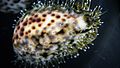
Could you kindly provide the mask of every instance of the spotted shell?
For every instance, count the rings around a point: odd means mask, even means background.
[[[63,60],[64,56],[78,56],[78,50],[82,50],[86,51],[86,50],[88,47],[89,49],[88,44],[91,44],[92,41],[96,39],[98,30],[98,26],[102,23],[100,21],[101,9],[100,7],[96,7],[92,12],[90,9],[90,4],[91,0],[84,1],[83,3],[84,4],[79,4],[79,0],[78,2],[72,1],[68,1],[66,0],[65,4],[63,1],[61,4],[59,2],[53,1],[46,1],[44,2],[38,1],[38,3],[33,6],[33,9],[24,14],[23,15],[18,22],[15,28],[13,36],[13,44],[15,52],[22,57],[22,59],[26,60],[27,63],[28,59],[30,62],[35,62],[35,64],[37,64],[39,63],[44,66],[44,65],[47,66],[47,64],[52,63],[52,65],[54,60],[57,64],[58,62]],[[84,6],[82,7],[80,7],[80,5]],[[57,0],[59,1],[61,0]]]

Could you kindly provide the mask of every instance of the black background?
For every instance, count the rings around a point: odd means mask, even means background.
[[[66,60],[66,63],[60,65],[61,68],[120,68],[120,8],[119,4],[120,2],[116,0],[93,0],[92,4],[94,8],[95,5],[101,5],[103,8],[103,12],[106,11],[107,11],[101,18],[104,23],[99,29],[99,34],[100,34],[94,42],[95,45],[93,46],[90,45],[91,48],[85,52],[84,51],[80,51],[80,56],[74,59]],[[14,68],[10,61],[14,54],[13,53],[12,42],[11,40],[13,31],[12,26],[14,18],[18,15],[16,14],[17,15],[9,14],[8,14],[0,12],[0,68]]]

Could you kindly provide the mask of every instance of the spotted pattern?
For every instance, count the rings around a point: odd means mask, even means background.
[[[19,62],[18,60],[18,65],[20,61],[23,62],[22,64],[26,65],[29,64],[28,67],[39,68],[43,67],[44,68],[51,68],[51,66],[57,68],[55,67],[59,65],[58,64],[65,62],[65,58],[77,58],[75,57],[79,56],[79,50],[83,50],[85,51],[90,48],[88,45],[89,44],[93,44],[92,41],[95,40],[98,34],[98,29],[99,27],[102,23],[100,17],[102,13],[101,10],[103,9],[99,6],[96,6],[93,10],[90,8],[91,0],[81,0],[83,1],[75,0],[37,0],[37,2],[34,2],[32,6],[33,7],[31,10],[27,10],[27,12],[22,14],[22,17],[20,18],[15,26],[15,29],[13,35],[13,46],[14,50],[17,55]],[[25,66],[22,68],[26,67],[26,66]]]
[[[13,38],[14,43],[14,47],[15,46],[19,47],[20,46],[19,43],[23,44],[24,43],[28,43],[21,46],[29,46],[31,43],[32,47],[31,50],[28,52],[32,52],[32,50],[35,50],[39,45],[37,44],[40,44],[42,46],[43,50],[49,49],[53,47],[54,49],[54,45],[58,44],[63,43],[69,39],[73,39],[71,38],[75,36],[75,35],[70,36],[76,31],[83,30],[87,28],[87,23],[84,21],[83,16],[84,15],[81,15],[77,17],[66,12],[63,13],[59,11],[55,11],[49,12],[50,11],[46,11],[39,13],[41,12],[32,13],[28,15],[25,16],[23,20],[20,21],[15,30]],[[79,22],[79,19],[83,20]],[[24,41],[27,40],[27,42]],[[80,23],[81,22],[83,23]]]

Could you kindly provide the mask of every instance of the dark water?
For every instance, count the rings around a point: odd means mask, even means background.
[[[103,7],[103,11],[107,11],[102,17],[102,21],[106,22],[101,26],[99,30],[99,34],[100,34],[94,42],[96,44],[93,46],[91,46],[91,49],[87,50],[87,52],[80,51],[80,56],[78,58],[74,59],[67,60],[67,63],[63,64],[60,65],[61,68],[120,68],[120,9],[119,2],[116,0],[94,0],[93,4],[94,4],[93,6],[97,4],[101,5]],[[11,28],[13,23],[14,23],[13,20],[17,15],[10,14],[12,15],[8,14],[7,14],[0,12],[0,68],[15,68],[10,62],[10,61],[13,56],[12,43],[11,39],[12,37],[13,29]]]

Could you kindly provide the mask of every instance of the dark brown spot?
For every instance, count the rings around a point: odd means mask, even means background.
[[[28,33],[29,32],[25,32],[26,36]]]
[[[46,24],[49,26],[52,24],[50,23]]]
[[[45,20],[46,19],[42,19],[43,23]]]
[[[38,25],[40,28],[42,24],[38,24]]]
[[[28,23],[31,24],[31,22]]]
[[[50,15],[53,16],[55,16],[55,14]]]
[[[32,17],[30,17],[29,20],[32,20]]]
[[[22,33],[24,30],[23,26],[21,29]]]
[[[67,24],[63,27],[65,28],[69,26],[69,24]]]
[[[39,18],[35,21],[40,22],[42,20]]]
[[[41,15],[44,17],[46,17],[46,14]]]
[[[67,17],[66,13],[64,16],[65,17]]]
[[[66,21],[64,18],[62,20],[63,22]]]
[[[71,16],[66,17],[69,19],[70,17]]]
[[[20,28],[20,26],[18,26],[17,29],[18,31]]]
[[[27,25],[27,21],[23,23],[23,26],[26,26]]]
[[[32,18],[32,22],[35,22],[37,20],[33,19]]]
[[[32,32],[30,31],[32,30],[28,30],[28,33]]]
[[[57,15],[56,18],[60,18],[60,15]]]
[[[15,38],[18,39],[18,35],[17,34]]]
[[[25,34],[22,32],[20,32],[20,36],[23,36]]]
[[[54,23],[54,20],[51,20],[52,23]]]
[[[35,29],[35,26],[32,26],[32,29]]]
[[[34,17],[38,17],[37,13]]]
[[[23,19],[20,21],[23,22]]]

